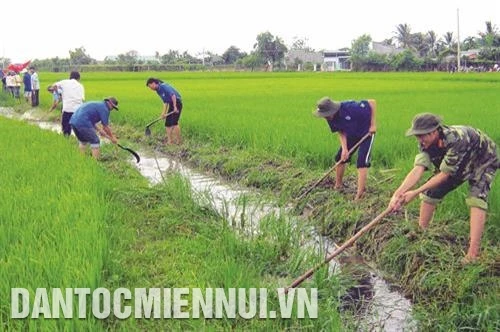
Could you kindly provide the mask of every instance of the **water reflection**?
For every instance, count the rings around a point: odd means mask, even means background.
[[[255,196],[250,191],[221,181],[194,171],[180,163],[165,156],[152,155],[141,151],[141,162],[137,164],[133,163],[146,178],[153,184],[163,181],[163,174],[169,172],[179,172],[190,184],[192,189],[198,194],[209,199],[213,209],[233,225],[242,226],[244,220],[245,230],[253,233],[258,231],[258,224],[261,219],[271,214],[282,217],[285,211],[269,203],[252,200],[250,203],[248,197]],[[364,284],[360,286],[365,293],[363,298],[357,300],[363,301],[364,311],[362,324],[363,330],[378,331],[416,331],[415,323],[411,320],[411,303],[399,293],[391,290],[389,285],[373,270],[367,277]],[[305,247],[313,248],[327,257],[336,250],[336,244],[328,238],[316,234],[311,231],[311,235]],[[329,270],[332,274],[339,266],[338,261],[332,260],[329,264]]]
[[[160,154],[138,151],[141,156],[141,162],[137,164],[131,156],[130,162],[137,167],[141,174],[147,178],[153,184],[159,183],[164,180],[164,174],[168,172],[178,172],[189,181],[191,187],[202,204],[209,203],[215,211],[227,220],[232,225],[245,232],[254,233],[258,231],[259,220],[269,215],[282,216],[287,212],[267,202],[261,202],[256,194],[250,191],[196,172],[186,167],[177,161]],[[380,277],[376,271],[372,271],[366,279],[366,284],[359,286],[370,294],[364,298],[369,300],[364,305],[364,313],[360,323],[360,329],[370,331],[417,331],[416,324],[411,317],[411,303],[399,293],[391,290],[389,285]],[[0,108],[0,115],[9,118],[19,119],[37,124],[40,128],[61,133],[60,125],[55,123],[38,121],[32,110],[21,114],[15,112],[10,108]],[[304,245],[328,256],[336,249],[335,243],[328,238],[318,235],[311,231],[311,235]],[[338,261],[332,260],[329,264],[329,270],[332,274],[339,266]]]

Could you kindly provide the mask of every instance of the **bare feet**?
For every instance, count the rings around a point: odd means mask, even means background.
[[[362,190],[362,191],[357,193],[354,199],[354,201],[358,201],[364,198],[366,191],[367,190]]]
[[[341,192],[342,192],[348,187],[343,183],[339,183],[341,184],[335,184],[334,189],[335,190]]]
[[[463,257],[462,262],[461,260],[462,265],[473,264],[478,262],[479,258],[480,257],[474,257],[467,255]]]

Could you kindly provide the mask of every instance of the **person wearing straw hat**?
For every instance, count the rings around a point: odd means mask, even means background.
[[[463,260],[465,264],[478,259],[480,250],[480,244],[486,218],[486,212],[488,208],[487,198],[497,170],[500,166],[500,161],[494,141],[485,134],[479,130],[468,126],[443,126],[441,117],[431,113],[421,113],[414,117],[411,128],[407,130],[406,136],[415,136],[419,143],[420,153],[416,156],[413,168],[393,195],[389,204],[393,211],[399,210],[401,206],[413,200],[419,194],[421,199],[419,222],[421,228],[427,228],[432,218],[437,205],[445,195],[467,181],[470,187],[466,203],[470,208],[470,241],[467,253]],[[430,179],[416,189],[411,190],[419,181],[426,170],[430,170],[434,167],[437,171]]]
[[[324,97],[318,101],[316,110],[313,115],[326,119],[331,131],[339,133],[340,147],[335,157],[336,162],[342,161],[336,169],[335,189],[340,189],[344,188],[343,179],[346,163],[350,161],[349,150],[362,140],[363,140],[358,149],[357,167],[358,173],[357,189],[355,200],[361,199],[366,191],[366,185],[368,169],[371,165],[371,151],[376,130],[375,114],[376,112],[376,101],[373,99],[359,101],[347,101],[339,102],[331,100],[329,97]],[[369,138],[365,138],[368,133],[372,133]]]
[[[100,155],[100,140],[95,131],[99,131],[100,135],[108,138],[115,144],[119,143],[117,139],[114,135],[109,125],[110,112],[114,109],[118,111],[118,100],[114,97],[108,97],[101,101],[90,101],[82,104],[73,114],[69,122],[79,142],[80,152],[85,153],[87,144],[91,146],[92,155],[95,159],[99,159]],[[101,122],[102,128],[101,128],[96,125]]]

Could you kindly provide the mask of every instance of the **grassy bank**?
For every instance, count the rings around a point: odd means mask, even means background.
[[[290,225],[270,217],[263,224],[263,234],[246,239],[208,208],[195,203],[190,189],[184,180],[175,175],[168,176],[165,184],[152,187],[109,146],[105,148],[106,162],[97,163],[89,157],[77,154],[74,140],[67,140],[60,136],[17,121],[0,118],[0,129],[7,135],[2,135],[2,186],[0,205],[2,228],[1,245],[2,279],[0,309],[0,323],[3,330],[91,330],[230,329],[274,330],[311,328],[316,330],[325,327],[337,330],[351,323],[342,321],[338,310],[338,295],[345,291],[348,285],[340,283],[338,278],[327,279],[325,274],[320,273],[305,287],[319,287],[320,293],[318,319],[297,319],[296,308],[291,319],[245,319],[241,318],[209,319],[148,319],[140,317],[121,320],[112,317],[102,320],[94,319],[88,302],[86,319],[78,319],[77,303],[74,303],[73,319],[55,318],[50,306],[44,306],[38,320],[31,309],[37,307],[34,292],[39,288],[84,288],[105,287],[112,291],[118,288],[223,288],[269,288],[268,309],[279,309],[279,299],[272,291],[289,283],[286,277],[291,272],[298,274],[320,258],[297,249],[301,234],[290,231]],[[30,293],[28,318],[14,320],[11,316],[11,291],[12,287],[27,288]],[[49,304],[54,299],[49,295]]]
[[[498,128],[500,101],[497,97],[500,77],[493,73],[452,75],[441,73],[410,74],[400,73],[337,74],[325,73],[304,74],[234,73],[83,73],[82,82],[86,87],[88,101],[115,94],[120,101],[120,112],[112,114],[112,125],[120,125],[120,134],[140,144],[158,148],[164,131],[160,124],[154,127],[152,140],[144,138],[144,124],[157,117],[161,109],[159,97],[143,85],[148,76],[157,76],[171,83],[182,92],[185,104],[182,126],[186,142],[182,148],[163,148],[164,152],[172,154],[198,168],[258,189],[272,197],[276,197],[285,205],[322,175],[332,163],[332,156],[338,145],[338,138],[331,134],[324,122],[311,116],[315,101],[325,94],[337,99],[375,98],[378,102],[378,131],[375,144],[367,199],[357,205],[352,202],[355,179],[353,167],[348,168],[346,192],[341,194],[331,190],[331,180],[325,181],[304,200],[299,202],[296,212],[300,214],[308,202],[312,207],[308,222],[340,242],[347,239],[384,209],[392,192],[411,168],[416,149],[415,139],[402,137],[414,114],[425,111],[442,114],[447,124],[469,124],[482,129],[499,144],[500,138]],[[438,210],[429,229],[424,233],[417,228],[418,203],[410,204],[403,213],[391,216],[382,224],[357,242],[357,251],[382,269],[388,278],[398,283],[415,304],[415,312],[422,330],[453,330],[460,329],[497,330],[500,325],[499,308],[496,300],[500,294],[499,263],[500,252],[497,239],[500,234],[500,181],[497,177],[490,193],[490,210],[482,244],[483,254],[480,264],[463,267],[459,264],[468,243],[468,209],[463,202],[468,193],[466,185],[448,195]],[[302,272],[284,267],[290,279]],[[51,79],[62,74],[48,74],[44,77]]]

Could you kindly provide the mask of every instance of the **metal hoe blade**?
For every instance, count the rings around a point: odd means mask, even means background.
[[[135,158],[137,163],[141,162],[140,161],[140,156],[133,150],[127,147],[125,147],[119,144],[117,144],[117,146],[124,150],[125,150],[132,154]]]

